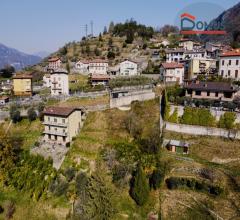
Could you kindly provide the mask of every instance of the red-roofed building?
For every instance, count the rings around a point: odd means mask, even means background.
[[[174,83],[181,84],[183,83],[184,75],[184,65],[180,63],[170,62],[172,63],[162,63],[160,67],[160,78],[166,83]]]
[[[110,76],[109,75],[97,74],[91,74],[89,80],[90,78],[90,82],[92,86],[100,85],[104,85],[104,86],[108,85],[110,78]]]
[[[236,80],[240,80],[240,49],[236,49],[236,50],[227,51],[220,54],[219,67],[219,75],[223,77],[224,78],[230,78]]]
[[[61,59],[58,57],[51,57],[53,58],[49,58],[48,61],[49,65],[48,63],[48,69],[50,70],[54,70],[60,68],[62,63]]]

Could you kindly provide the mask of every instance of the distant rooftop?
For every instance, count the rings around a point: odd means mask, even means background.
[[[31,75],[23,73],[21,74],[22,73],[18,73],[12,78],[15,79],[31,79],[34,77]]]
[[[182,68],[184,67],[184,65],[180,63],[172,62],[170,63],[162,63],[162,65],[165,69],[169,69]]]
[[[49,107],[45,108],[45,109],[43,113],[46,115],[61,116],[66,117],[68,116],[73,112],[77,110],[82,110],[82,108],[78,108],[64,107]]]
[[[196,91],[196,90],[201,91],[205,91],[222,92],[233,92],[237,90],[230,84],[232,83],[224,82],[212,82],[196,81],[192,81],[192,82],[184,87],[187,89],[191,89]]]
[[[58,57],[51,57],[53,58],[49,58],[48,61],[49,62],[55,62],[61,59]]]
[[[235,50],[223,52],[220,56],[223,57],[240,56],[240,49],[237,49]]]

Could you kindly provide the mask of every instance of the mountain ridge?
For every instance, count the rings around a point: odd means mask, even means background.
[[[35,64],[39,63],[42,59],[41,57],[33,55],[28,54],[20,51],[14,48],[9,47],[1,43],[0,44],[0,68],[2,68],[6,65],[10,65],[12,66],[17,70],[19,70],[27,66],[35,65]]]

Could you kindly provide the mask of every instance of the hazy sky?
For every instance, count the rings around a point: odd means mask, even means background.
[[[81,27],[85,24],[90,24],[91,19],[94,23],[94,33],[97,34],[102,31],[105,25],[108,26],[111,21],[118,22],[122,22],[129,18],[133,18],[137,21],[146,25],[159,26],[166,24],[173,24],[178,12],[192,3],[203,2],[198,0],[0,0],[0,42],[6,45],[28,53],[34,53],[40,51],[46,51],[53,52],[66,43],[74,40],[79,41],[86,31]],[[225,9],[227,9],[240,1],[238,0],[205,0],[205,2],[216,3]]]

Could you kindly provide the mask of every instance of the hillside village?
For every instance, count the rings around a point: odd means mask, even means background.
[[[0,156],[2,158],[0,176],[0,219],[52,219],[146,219],[150,220],[167,219],[240,219],[240,172],[240,49],[222,41],[207,42],[178,34],[175,29],[156,31],[152,28],[131,20],[121,24],[110,24],[108,29],[96,36],[86,36],[79,42],[70,42],[38,64],[16,72],[9,67],[2,69],[0,91],[0,129],[1,147],[5,149]]]

